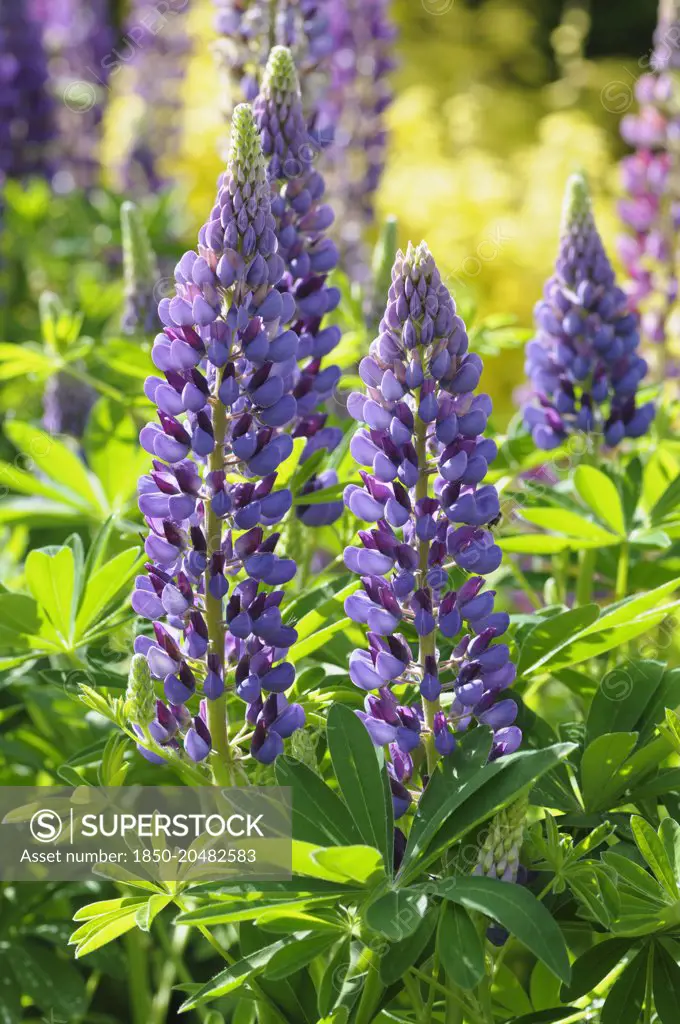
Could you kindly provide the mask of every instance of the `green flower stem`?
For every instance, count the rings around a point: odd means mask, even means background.
[[[185,984],[191,984],[194,980],[184,961],[183,956],[189,937],[191,929],[187,926],[176,926],[171,940],[161,919],[157,919],[156,926],[163,952],[165,957],[156,994],[153,1000],[152,1011],[150,1018],[150,1024],[166,1024],[167,1017],[176,977]],[[210,1012],[203,1007],[197,1007],[195,1011],[201,1021],[207,1021]]]
[[[620,601],[627,596],[630,558],[630,547],[628,541],[624,541],[620,546],[615,589],[615,597],[616,601]]]
[[[440,965],[438,948],[436,944],[433,958],[432,969],[429,992],[425,1012],[425,1020],[429,1022],[432,1018],[436,991],[434,983],[438,982]]]
[[[590,603],[592,597],[594,581],[594,573],[596,564],[597,552],[597,548],[587,548],[581,552],[579,563],[579,569],[576,586],[576,602],[577,606],[582,606]]]
[[[526,595],[534,608],[538,610],[542,607],[542,602],[534,590],[519,564],[518,559],[514,559],[510,557],[508,563],[511,569],[512,573],[524,594]]]
[[[208,701],[208,727],[212,741],[213,751],[210,756],[210,765],[216,785],[230,786],[232,782],[231,763],[231,750],[229,746],[226,701],[226,692],[216,700]],[[206,578],[205,599],[210,652],[218,657],[220,673],[224,678],[225,627],[222,617],[222,602],[210,594]],[[216,396],[213,401],[213,426],[215,445],[209,459],[209,472],[215,472],[224,470],[224,448],[226,429],[226,408]],[[221,549],[222,525],[214,510],[212,500],[206,502],[206,535],[208,568],[213,554]],[[216,395],[221,382],[219,376],[215,386]]]
[[[427,424],[416,416],[415,445],[420,472],[415,491],[416,502],[427,497],[427,484],[428,478],[425,469],[427,461]],[[430,702],[423,697],[422,702],[425,724],[428,730],[424,738],[427,761],[427,773],[431,776],[435,768],[438,756],[434,743],[434,716],[440,708],[439,699]],[[425,540],[418,543],[420,586],[430,592],[426,582],[428,564],[429,542]],[[420,637],[419,650],[419,660],[422,671],[425,671],[426,657],[435,655],[435,631],[424,637]],[[420,390],[415,404],[418,405],[420,400]]]
[[[128,986],[132,1023],[137,1024],[149,1024],[151,1003],[151,997],[148,985],[149,974],[146,944],[146,937],[136,928],[126,934],[125,941],[127,952],[128,976]]]
[[[646,974],[644,1010],[644,1024],[651,1024],[653,1016],[653,978],[654,956],[654,944],[650,942],[647,959],[646,970]]]
[[[379,972],[380,956],[376,951],[367,947],[362,954],[363,965],[367,967],[366,979],[362,988],[361,997],[354,1020],[354,1024],[371,1024],[379,1007],[381,997],[385,987],[381,981]]]
[[[483,1020],[456,991],[439,983],[439,981],[434,980],[432,976],[425,973],[417,968],[413,966],[408,969],[421,981],[430,986],[445,997],[458,1004],[463,1014],[463,1020],[468,1024],[484,1024]],[[423,1024],[430,1024],[430,1020],[421,1017]]]

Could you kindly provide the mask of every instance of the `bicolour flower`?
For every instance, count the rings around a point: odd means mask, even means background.
[[[601,436],[606,447],[614,447],[626,437],[639,437],[647,431],[654,416],[654,404],[637,405],[637,393],[648,366],[638,353],[639,335],[637,315],[629,311],[625,294],[619,287],[595,224],[588,186],[583,174],[572,175],[567,187],[559,251],[554,272],[545,285],[543,299],[535,306],[536,336],[526,346],[526,371],[535,393],[524,409],[524,418],[538,448],[554,449],[572,432]]]
[[[514,700],[498,698],[512,683],[516,672],[506,644],[496,642],[509,626],[508,614],[494,611],[494,591],[486,589],[484,577],[500,566],[501,552],[488,525],[500,514],[496,488],[482,482],[497,450],[493,440],[483,437],[492,403],[486,394],[474,394],[483,368],[479,356],[469,353],[466,329],[424,243],[397,255],[386,309],[377,338],[358,368],[366,390],[349,395],[348,410],[362,425],[351,441],[351,452],[361,468],[362,486],[349,485],[344,500],[351,512],[369,525],[359,532],[360,545],[345,548],[345,565],[361,577],[361,588],[345,600],[346,614],[367,627],[368,649],[353,651],[348,668],[353,683],[368,693],[362,718],[376,745],[388,744],[399,785],[412,768],[395,762],[394,751],[410,756],[423,740],[429,748],[428,762],[455,749],[455,737],[476,719],[494,730],[493,758],[517,749],[522,734],[513,724],[517,710]],[[411,696],[400,706],[392,693],[393,686],[412,684],[423,704],[419,709]],[[415,653],[405,631],[418,636],[418,649]],[[462,581],[451,587],[450,570]]]
[[[293,389],[297,371],[298,334],[287,326],[296,312],[293,297],[276,289],[286,268],[279,254],[264,157],[251,108],[242,104],[234,112],[230,160],[209,219],[200,232],[197,250],[187,252],[177,264],[175,296],[161,301],[158,312],[165,329],[156,338],[151,355],[160,374],[147,379],[145,393],[158,406],[157,420],[142,428],[140,442],[153,458],[152,470],[139,481],[139,505],[148,525],[146,574],[138,578],[132,601],[136,613],[153,621],[154,637],[138,636],[134,649],[146,657],[153,677],[162,680],[166,698],[172,706],[186,706],[198,694],[219,705],[219,715],[224,716],[223,697],[227,685],[247,705],[244,718],[254,726],[251,754],[264,761],[289,733],[280,725],[283,707],[272,717],[269,695],[282,696],[294,682],[295,670],[285,656],[298,635],[281,615],[282,589],[296,574],[295,562],[276,553],[280,535],[275,528],[292,506],[290,490],[277,487],[277,469],[294,449],[288,426],[298,415]],[[194,760],[207,742],[206,729],[195,721],[187,751]],[[298,706],[284,721],[297,729],[305,716]]]

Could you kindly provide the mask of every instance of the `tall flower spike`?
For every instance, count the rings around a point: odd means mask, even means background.
[[[54,109],[46,88],[48,79],[47,65],[39,28],[29,16],[28,0],[16,0],[12,3],[4,2],[0,4],[0,188],[8,178],[22,179],[31,175],[48,176],[51,166],[48,149],[54,135]]]
[[[44,44],[49,57],[51,90],[56,100],[58,176],[57,183],[61,193],[73,187],[90,188],[97,184],[100,174],[100,156],[101,132],[108,75],[111,64],[110,56],[114,38],[107,0],[29,0],[32,16],[42,30]]]
[[[607,447],[615,447],[625,437],[639,437],[647,431],[654,416],[654,404],[636,405],[637,390],[646,373],[647,363],[638,355],[639,337],[637,317],[628,311],[625,293],[616,285],[615,276],[595,224],[586,177],[579,173],[572,176],[567,185],[559,252],[553,276],[545,284],[543,299],[535,308],[536,336],[526,346],[526,371],[536,394],[524,408],[524,419],[538,447],[549,450],[558,446],[570,433],[579,432],[600,436]]]
[[[375,744],[389,746],[395,811],[403,813],[411,800],[403,783],[412,776],[424,740],[429,774],[438,756],[447,756],[455,746],[455,735],[467,729],[475,718],[494,730],[493,758],[518,748],[522,734],[513,724],[518,709],[513,699],[497,699],[516,677],[506,644],[494,642],[508,629],[509,615],[494,611],[494,591],[485,589],[484,577],[499,567],[502,555],[488,526],[500,514],[496,488],[483,484],[488,465],[496,455],[496,444],[483,436],[491,406],[488,395],[474,395],[483,367],[478,355],[469,354],[465,326],[425,244],[397,253],[387,305],[378,336],[358,368],[367,392],[350,394],[347,410],[364,426],[355,433],[350,448],[362,471],[363,486],[349,485],[345,492],[345,505],[371,527],[358,533],[362,545],[345,548],[345,565],[361,577],[362,589],[346,599],[345,610],[354,621],[367,625],[368,650],[357,650],[350,656],[350,678],[368,694],[362,718]],[[405,703],[400,706],[391,689],[396,685],[407,685]],[[461,583],[451,590],[449,570],[453,569]],[[416,656],[408,637],[416,634],[420,645]]]
[[[170,165],[177,152],[181,126],[182,88],[192,47],[188,29],[188,4],[160,5],[152,0],[133,0],[126,25],[126,32],[119,50],[112,51],[122,69],[123,88],[130,96],[129,108],[135,113],[134,123],[130,127],[130,141],[122,151],[118,171],[124,191],[144,194],[161,189],[171,175]]]
[[[149,526],[147,575],[139,577],[131,603],[138,614],[153,621],[154,637],[138,636],[134,650],[146,656],[153,677],[162,680],[171,709],[184,708],[202,692],[207,701],[204,724],[179,713],[179,727],[188,729],[185,752],[196,761],[210,738],[216,780],[228,783],[235,752],[229,745],[226,717],[226,688],[246,703],[245,721],[254,727],[250,753],[261,761],[270,761],[283,749],[283,740],[305,721],[301,707],[288,704],[284,695],[295,679],[294,666],[284,658],[298,635],[281,617],[282,586],[295,576],[295,562],[276,555],[279,534],[272,529],[292,507],[290,491],[276,488],[277,469],[294,447],[284,428],[296,417],[296,402],[291,392],[295,376],[298,335],[286,327],[295,313],[294,299],[276,289],[285,267],[277,246],[264,159],[251,109],[244,104],[235,109],[228,169],[220,181],[216,204],[199,234],[198,250],[186,253],[176,267],[176,295],[159,303],[159,315],[165,328],[153,344],[152,359],[164,376],[148,378],[144,391],[158,406],[158,423],[149,424],[141,431],[141,444],[154,458],[151,472],[139,482],[139,504]],[[230,578],[238,575],[239,582],[230,588]]]
[[[278,287],[294,297],[296,305],[294,328],[299,337],[298,368],[294,390],[298,414],[293,425],[293,436],[308,438],[301,456],[301,463],[321,449],[332,451],[341,440],[342,430],[327,426],[327,415],[321,410],[334,391],[340,376],[339,366],[322,366],[323,360],[340,341],[341,333],[337,326],[323,326],[325,316],[336,308],[340,298],[338,289],[327,284],[327,274],[337,266],[338,250],[325,233],[335,220],[331,207],[324,203],[325,180],[313,165],[315,150],[311,143],[304,117],[297,74],[291,50],[281,46],[272,49],[265,72],[262,88],[254,104],[254,113],[260,130],[272,192],[272,205],[280,253],[285,261],[286,271]],[[307,526],[329,525],[342,514],[342,502],[298,507],[298,515]],[[327,471],[320,485],[317,476],[306,482],[307,492],[338,483],[335,471]]]
[[[300,74],[303,112],[317,149],[330,147],[326,156],[330,197],[339,215],[335,227],[345,265],[352,268],[353,276],[368,275],[363,242],[364,227],[373,219],[373,201],[383,169],[387,139],[384,115],[392,99],[388,76],[394,65],[395,28],[389,17],[387,0],[214,0],[218,11],[216,25],[220,40],[217,48],[228,82],[226,93],[235,98],[252,99],[256,94],[271,41],[290,47]]]
[[[496,814],[492,820],[479,853],[478,859],[472,873],[500,879],[504,881],[513,882],[517,881],[520,864],[519,857],[524,837],[529,798],[524,797]]]
[[[635,89],[640,111],[625,116],[621,122],[621,135],[636,151],[621,162],[622,182],[626,195],[619,205],[620,216],[629,231],[619,239],[619,252],[627,274],[626,288],[632,308],[640,314],[643,339],[654,343],[658,375],[664,380],[671,342],[671,318],[678,296],[678,254],[675,236],[680,224],[680,183],[676,166],[680,148],[680,118],[678,114],[678,95],[677,70],[680,66],[680,4],[675,0],[661,1],[650,72],[637,79]]]
[[[149,333],[156,330],[160,326],[157,315],[157,298],[156,291],[159,281],[159,271],[155,253],[151,245],[141,212],[135,203],[126,200],[121,207],[121,225],[125,292],[122,325],[123,330],[126,334]]]

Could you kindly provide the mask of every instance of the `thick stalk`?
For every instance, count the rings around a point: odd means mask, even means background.
[[[358,1006],[354,1020],[356,1024],[369,1024],[373,1021],[378,1009],[384,986],[380,979],[379,969],[380,965],[380,956],[376,951],[366,948],[363,954],[363,962],[368,968],[362,991],[361,999]]]
[[[596,564],[597,552],[597,548],[587,548],[581,552],[576,588],[576,605],[581,606],[590,603],[592,597],[594,581],[594,573]]]
[[[231,786],[232,778],[230,765],[231,753],[228,740],[226,698],[226,691],[218,700],[208,701],[208,727],[211,736],[213,751],[210,758],[210,764],[215,784]],[[225,630],[222,614],[222,601],[211,596],[206,579],[205,603],[210,652],[218,657],[220,673],[224,678],[225,640]],[[208,467],[210,472],[222,471],[224,467],[224,446],[226,430],[226,409],[215,393],[213,401],[213,426],[215,445],[209,459]],[[213,554],[220,551],[222,538],[222,524],[214,510],[212,501],[206,501],[206,535],[208,567]],[[220,382],[219,376],[215,388],[216,393]]]
[[[415,446],[418,460],[419,476],[415,490],[416,502],[427,497],[427,425],[416,415]],[[423,698],[422,703],[425,723],[429,731],[425,737],[425,744],[428,774],[432,776],[437,760],[437,753],[434,744],[434,717],[440,706],[439,700],[429,701]],[[426,582],[428,564],[429,542],[421,539],[418,544],[420,587],[429,591]],[[427,655],[435,657],[435,631],[420,639],[419,648],[419,661],[424,674]]]
[[[620,547],[617,571],[615,595],[615,601],[623,600],[627,595],[630,554],[629,543],[625,540]]]
[[[139,930],[135,928],[125,936],[128,970],[128,985],[132,1024],[148,1024],[151,1005],[151,997],[148,985],[149,972],[145,938]]]

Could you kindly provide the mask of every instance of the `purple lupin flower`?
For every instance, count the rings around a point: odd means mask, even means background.
[[[114,40],[107,0],[29,0],[31,15],[42,31],[45,48],[48,54],[51,90],[56,99],[58,168],[54,185],[62,192],[76,187],[90,188],[98,182],[100,167],[99,153],[104,105],[110,64],[109,57]]]
[[[277,288],[293,296],[296,306],[293,328],[299,336],[297,380],[293,391],[297,404],[297,415],[292,427],[292,436],[308,438],[300,459],[302,464],[318,450],[332,451],[342,439],[341,428],[326,426],[327,415],[320,410],[333,393],[341,374],[338,366],[322,366],[324,359],[340,341],[340,327],[324,325],[324,317],[337,307],[340,297],[339,289],[328,285],[327,276],[338,264],[338,253],[336,245],[325,233],[335,220],[332,208],[324,202],[325,180],[312,164],[314,153],[304,116],[298,78],[291,50],[279,45],[270,54],[260,92],[254,103],[254,113],[260,132],[272,189],[272,212],[275,218],[279,250],[287,269]],[[316,505],[304,521],[309,525],[329,525],[342,513],[342,504]],[[333,470],[324,474],[323,488],[337,483],[337,476]],[[306,494],[318,489],[316,477],[307,482]]]
[[[133,0],[123,40],[112,52],[116,70],[122,70],[127,91],[134,99],[134,106],[139,111],[133,127],[131,143],[122,155],[119,171],[125,192],[155,192],[166,184],[168,176],[168,161],[176,156],[181,128],[182,87],[192,48],[187,26],[189,5],[160,5],[150,0]]]
[[[334,44],[329,17],[330,0],[218,0],[214,0],[216,10],[215,26],[218,37],[216,52],[227,83],[228,103],[232,105],[243,99],[251,101],[255,98],[272,42],[291,48],[301,79],[305,116],[310,116],[317,109],[319,97],[325,93]]]
[[[535,393],[524,409],[524,418],[537,446],[547,450],[557,447],[569,434],[577,431],[601,436],[606,447],[615,447],[625,437],[639,437],[647,431],[655,414],[652,402],[638,407],[635,397],[648,365],[638,354],[639,334],[637,316],[628,310],[625,293],[616,285],[615,276],[595,224],[586,177],[579,173],[572,176],[567,185],[559,253],[554,272],[545,285],[543,297],[534,310],[537,334],[526,346],[526,369]]]
[[[640,314],[643,337],[657,345],[660,377],[664,377],[670,316],[678,297],[677,249],[675,235],[680,225],[680,188],[675,167],[680,143],[680,121],[677,110],[677,85],[674,72],[680,67],[680,4],[675,0],[661,0],[650,73],[641,76],[636,83],[635,89],[640,111],[625,116],[620,124],[623,139],[636,151],[621,161],[622,180],[626,196],[619,204],[619,213],[628,230],[619,240],[619,251],[628,278],[626,286],[631,308]]]
[[[255,728],[251,746],[253,756],[266,762],[305,717],[297,704],[286,718],[291,732],[277,725],[286,708],[278,702],[273,715],[269,695],[283,696],[295,679],[295,670],[285,656],[298,635],[281,617],[282,588],[296,573],[295,561],[276,555],[279,533],[273,529],[292,507],[291,492],[276,487],[277,469],[294,449],[287,427],[298,415],[293,389],[297,365],[298,334],[286,327],[295,313],[294,298],[276,290],[285,268],[278,251],[265,162],[251,108],[242,104],[234,112],[230,157],[211,216],[200,232],[197,251],[186,252],[176,267],[176,295],[159,303],[159,315],[165,329],[156,340],[151,355],[162,376],[148,378],[144,391],[158,405],[158,421],[142,428],[140,443],[154,458],[151,472],[139,480],[139,505],[149,527],[147,574],[139,577],[131,603],[138,614],[153,621],[154,638],[138,637],[134,649],[147,657],[152,676],[162,680],[170,704],[183,706],[201,691],[207,699],[206,725],[215,754],[212,765],[220,780],[228,779],[231,756],[225,719],[227,670],[231,673],[229,687],[247,706],[244,718]],[[188,753],[194,760],[206,741],[205,731],[195,723]],[[230,588],[230,578],[239,575],[239,583]]]
[[[325,94],[318,98],[315,125],[321,139],[332,133],[333,144],[329,152],[331,169],[328,175],[329,187],[338,218],[338,236],[344,266],[352,269],[353,277],[358,272],[368,273],[363,241],[365,229],[373,220],[375,195],[383,172],[387,142],[386,112],[393,99],[388,77],[395,66],[394,45],[397,31],[390,17],[388,0],[346,0],[330,6],[331,31],[333,39],[330,85]]]
[[[346,599],[345,612],[356,622],[367,625],[368,649],[353,651],[348,669],[353,683],[369,693],[361,717],[376,745],[389,745],[394,786],[400,787],[413,773],[414,754],[424,740],[429,774],[437,758],[453,751],[456,734],[467,729],[474,718],[494,730],[493,758],[517,749],[522,735],[513,723],[518,709],[514,701],[497,697],[512,684],[516,673],[506,644],[495,642],[509,627],[509,615],[494,611],[494,591],[485,589],[484,576],[500,567],[501,553],[488,526],[500,513],[495,487],[482,484],[490,461],[496,456],[496,444],[483,436],[491,406],[488,396],[474,393],[483,367],[478,356],[468,353],[467,330],[425,244],[398,253],[380,333],[358,368],[367,391],[349,395],[348,412],[363,425],[352,438],[351,451],[360,467],[363,486],[349,485],[345,492],[345,505],[371,526],[359,532],[360,545],[344,549],[346,567],[361,576],[362,588]],[[393,684],[417,685],[422,702],[400,705],[392,692]],[[417,656],[401,630],[406,628],[420,640]],[[459,569],[457,590],[451,589],[448,572]],[[399,788],[394,807],[404,808],[404,794]]]
[[[0,187],[8,178],[23,179],[32,175],[47,177],[51,169],[49,146],[54,136],[54,107],[47,91],[48,72],[45,53],[38,25],[30,18],[27,0],[17,0],[13,3],[3,2],[0,6]]]

